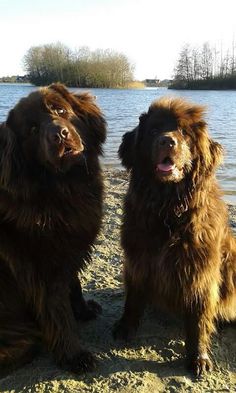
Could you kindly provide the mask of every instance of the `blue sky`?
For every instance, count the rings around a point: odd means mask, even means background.
[[[31,46],[40,45],[56,42],[61,42],[72,49],[82,46],[88,46],[92,49],[101,48],[110,48],[121,52],[127,55],[131,62],[135,64],[135,75],[137,79],[152,78],[156,77],[162,79],[171,77],[178,54],[184,43],[188,42],[196,47],[206,41],[224,48],[231,47],[234,36],[236,41],[236,0],[160,0],[56,0],[0,0],[0,51],[1,55],[0,68],[0,76],[25,73],[22,60],[24,55]]]

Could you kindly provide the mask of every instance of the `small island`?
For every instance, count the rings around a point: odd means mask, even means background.
[[[141,81],[134,78],[134,72],[135,66],[131,63],[125,54],[109,49],[102,49],[90,50],[89,47],[81,47],[73,51],[62,43],[57,43],[53,44],[48,44],[30,47],[23,59],[24,68],[27,74],[23,75],[17,75],[0,77],[0,83],[29,83],[36,86],[45,86],[59,81],[69,87],[92,88],[137,89],[167,87],[170,81],[167,79],[161,80],[156,78],[152,79],[146,79]]]

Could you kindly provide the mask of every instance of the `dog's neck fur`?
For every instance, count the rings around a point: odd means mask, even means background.
[[[194,184],[191,178],[191,174],[187,175],[184,179],[177,183],[171,182],[162,183],[153,178],[140,175],[140,173],[131,172],[131,176],[130,187],[135,193],[137,199],[140,203],[145,205],[145,209],[153,209],[157,212],[159,216],[164,218],[171,217],[171,220],[177,220],[184,215],[187,211],[200,208],[205,204],[210,192],[214,189],[214,191],[219,190],[217,183],[211,179],[214,175],[206,177],[204,181],[205,182],[199,181]],[[148,204],[145,204],[145,200],[147,200]]]

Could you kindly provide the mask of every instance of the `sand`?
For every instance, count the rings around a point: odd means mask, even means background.
[[[122,201],[127,185],[127,178],[124,171],[105,171],[106,190],[105,213],[103,228],[97,241],[92,263],[85,271],[82,278],[85,297],[97,300],[103,306],[103,314],[96,320],[80,324],[78,330],[85,348],[89,349],[95,353],[98,359],[98,367],[95,372],[89,374],[75,375],[57,368],[49,354],[42,354],[29,364],[0,380],[0,392],[48,392],[84,393],[89,392],[149,393],[160,392],[166,393],[183,392],[236,392],[236,327],[230,326],[225,327],[213,338],[212,347],[212,356],[214,363],[214,371],[198,380],[184,369],[184,334],[182,321],[151,309],[147,311],[135,338],[129,343],[113,342],[111,330],[115,320],[121,315],[124,298],[124,291],[122,281],[122,251],[119,244],[119,229],[122,212]],[[230,205],[231,223],[236,231],[236,207]]]

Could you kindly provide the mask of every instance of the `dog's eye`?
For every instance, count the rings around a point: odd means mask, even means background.
[[[186,129],[182,128],[183,129],[179,129],[180,132],[182,136],[186,136],[187,134],[187,133]]]
[[[54,110],[58,115],[62,115],[66,113],[66,110],[63,108],[54,108]]]
[[[59,107],[52,105],[49,106],[51,111],[55,113],[56,115],[60,116],[66,114],[67,111],[65,111],[67,110],[61,107]]]

